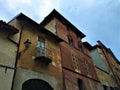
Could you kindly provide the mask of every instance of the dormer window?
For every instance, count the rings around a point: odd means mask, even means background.
[[[68,36],[68,41],[69,45],[73,46],[74,45],[73,40],[71,36]]]

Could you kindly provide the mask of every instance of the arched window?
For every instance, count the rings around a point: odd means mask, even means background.
[[[68,36],[68,41],[69,45],[73,46],[74,45],[73,40],[71,36]]]
[[[26,81],[25,81],[22,86],[22,90],[53,90],[53,88],[49,85],[50,84],[45,81],[38,79],[31,79]]]
[[[83,52],[83,49],[82,44],[78,44],[78,47],[79,51]]]

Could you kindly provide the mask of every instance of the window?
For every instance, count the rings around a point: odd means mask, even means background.
[[[114,88],[112,87],[110,87],[110,90],[114,90]]]
[[[78,47],[79,51],[83,52],[82,45],[80,44],[78,44]]]
[[[83,81],[80,79],[78,79],[78,84],[79,90],[85,90]]]
[[[74,45],[73,40],[71,36],[68,36],[68,41],[69,45],[73,46]]]
[[[80,68],[78,58],[74,55],[72,53],[72,58],[73,66],[75,71],[80,73]]]
[[[85,67],[87,74],[90,75],[89,65],[88,64],[86,60],[84,58]]]
[[[105,85],[103,85],[103,89],[106,90],[107,90],[107,86]]]
[[[79,51],[83,52],[83,48],[81,39],[82,38],[78,37],[78,47]]]
[[[45,56],[45,43],[44,39],[40,39],[39,37],[38,42],[38,47],[37,45],[38,49],[38,55],[41,56]]]

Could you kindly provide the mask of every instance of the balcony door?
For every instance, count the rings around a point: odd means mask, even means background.
[[[38,49],[38,55],[41,56],[45,56],[45,40],[43,39],[38,38],[38,47],[37,45]]]

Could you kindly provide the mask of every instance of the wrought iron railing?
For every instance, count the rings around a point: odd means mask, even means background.
[[[41,62],[47,63],[48,64],[52,62],[53,58],[53,51],[49,49],[42,47],[38,48],[40,47],[36,47],[35,50],[35,60]]]

